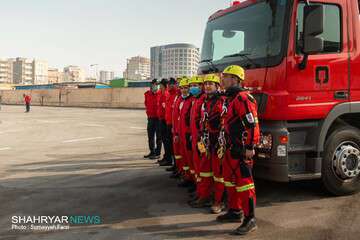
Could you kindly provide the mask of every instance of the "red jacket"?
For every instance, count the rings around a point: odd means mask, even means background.
[[[180,122],[180,105],[183,100],[184,99],[180,96],[176,96],[175,100],[174,101],[174,105],[172,115],[172,132],[174,136],[179,136]]]
[[[193,97],[191,95],[181,102],[179,106],[180,112],[180,121],[179,126],[180,140],[185,147],[190,151],[192,147],[191,142],[190,136],[191,138],[190,116]]]
[[[201,109],[201,120],[200,125],[201,133],[199,134],[203,134],[205,131],[210,134],[209,135],[210,145],[210,149],[213,150],[216,148],[218,142],[218,138],[221,127],[220,121],[221,119],[222,109],[225,98],[217,94],[210,97],[208,95],[206,98]],[[205,116],[205,112],[206,114],[208,116]]]
[[[31,102],[31,97],[29,95],[25,95],[24,100],[24,102],[30,104]]]
[[[259,143],[260,137],[260,130],[258,122],[256,101],[249,92],[242,90],[227,99],[225,105],[227,105],[227,112],[224,119],[224,124],[227,141],[230,151],[234,152],[238,152],[244,148],[250,150],[254,149],[255,145]]]
[[[172,125],[172,115],[174,106],[174,102],[177,95],[178,97],[178,93],[177,89],[171,89],[173,90],[169,90],[168,93],[166,100],[165,112],[165,116],[166,124],[168,125]]]
[[[146,110],[146,113],[149,118],[156,118],[157,116],[157,101],[158,95],[157,91],[155,94],[153,91],[149,90],[144,93],[145,97],[145,102],[144,102]]]
[[[165,114],[166,100],[168,95],[168,91],[166,89],[163,94],[161,91],[162,90],[159,90],[157,102],[157,115],[160,120],[165,120]]]
[[[200,130],[201,112],[201,108],[203,104],[206,97],[206,96],[207,95],[203,94],[198,97],[193,97],[193,102],[191,110],[191,115],[190,119],[191,129],[192,143],[195,147],[200,138]]]

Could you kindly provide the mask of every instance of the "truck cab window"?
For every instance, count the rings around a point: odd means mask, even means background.
[[[262,0],[260,1],[254,1],[254,3],[210,20],[207,25],[205,32],[201,54],[201,61],[210,60],[218,64],[226,64],[235,63],[245,66],[249,64],[248,57],[253,63],[251,67],[262,67],[275,64],[279,64],[279,59],[281,60],[284,50],[284,37],[287,32],[287,24],[288,18],[287,11],[290,7],[289,1],[281,0]]]
[[[339,6],[331,4],[324,4],[324,11],[325,15],[324,22],[324,32],[318,36],[324,38],[324,50],[320,54],[332,53],[336,53],[341,52],[342,48],[341,37],[341,15]],[[298,6],[297,14],[296,33],[296,50],[297,54],[301,54],[301,42],[303,34],[303,12],[305,4],[301,2]]]
[[[244,51],[244,45],[245,39],[244,32],[242,31],[227,31],[231,33],[232,33],[232,36],[226,36],[226,32],[226,31],[222,30],[215,30],[212,37],[214,42],[214,45],[216,44],[216,46],[214,46],[213,54],[213,59],[222,59],[224,56],[229,55],[234,53],[238,53]]]

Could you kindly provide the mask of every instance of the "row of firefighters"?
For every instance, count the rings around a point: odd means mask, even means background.
[[[213,74],[189,78],[185,77],[167,80],[163,78],[159,83],[155,78],[151,84],[151,88],[145,94],[145,103],[148,120],[148,134],[150,153],[143,157],[153,159],[160,158],[161,147],[163,143],[165,151],[164,158],[157,161],[162,166],[171,166],[167,170],[173,172],[171,178],[179,179],[178,187],[188,187],[191,198],[188,203],[195,208],[210,208],[212,214],[219,214],[227,208],[227,212],[216,217],[218,222],[237,222],[241,225],[235,230],[234,234],[244,235],[256,229],[255,208],[256,201],[255,188],[252,174],[253,160],[255,153],[254,147],[258,144],[260,132],[257,114],[257,104],[254,98],[244,86],[245,72],[241,66],[231,65],[224,70],[220,76]]]

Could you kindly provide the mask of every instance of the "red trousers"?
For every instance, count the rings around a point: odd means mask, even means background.
[[[183,171],[182,152],[181,154],[181,145],[179,137],[174,137],[173,142],[173,148],[174,156],[176,164],[177,170],[180,173],[184,172]]]
[[[223,172],[222,159],[219,159],[217,153],[217,151],[214,151],[211,156],[213,157],[211,159],[212,161],[213,178],[214,182],[213,188],[214,192],[214,199],[216,204],[218,204],[222,202],[223,196],[225,189],[224,183]]]
[[[216,152],[212,151],[207,157],[204,153],[202,156],[199,166],[200,171],[199,175],[201,180],[200,180],[198,188],[199,196],[201,198],[210,198],[212,193],[214,193],[214,202],[219,205],[222,201],[224,190],[224,180],[222,176],[222,172],[221,161],[218,157]]]
[[[230,150],[227,150],[224,157],[223,164],[223,171],[225,187],[228,194],[228,208],[238,211],[243,210],[245,216],[250,216],[254,215],[256,200],[255,188],[253,179],[252,174],[252,163],[246,162],[241,159],[234,159],[231,155]]]
[[[194,170],[196,175],[199,176],[200,170],[201,155],[198,149],[197,142],[193,141],[192,144],[192,162],[193,170]]]
[[[181,160],[182,171],[184,179],[189,181],[193,181],[193,178],[191,173],[190,172],[190,166],[192,157],[192,153],[190,149],[189,149],[187,145],[187,141],[185,137],[181,137],[180,140],[180,152],[182,157]]]
[[[196,183],[197,182],[197,178],[198,176],[195,168],[194,155],[193,150],[189,150],[191,151],[187,151],[187,157],[188,161],[189,169],[191,175],[192,181]]]
[[[204,199],[208,199],[211,197],[213,182],[213,175],[211,163],[211,156],[206,156],[206,154],[202,154],[198,165],[199,175],[199,181],[197,185],[197,193],[199,198]]]

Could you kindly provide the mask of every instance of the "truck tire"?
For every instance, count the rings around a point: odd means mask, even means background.
[[[327,139],[325,144],[323,161],[322,162],[322,180],[327,190],[334,195],[345,195],[352,194],[360,190],[360,130],[351,126],[342,126],[338,129],[334,130]]]

